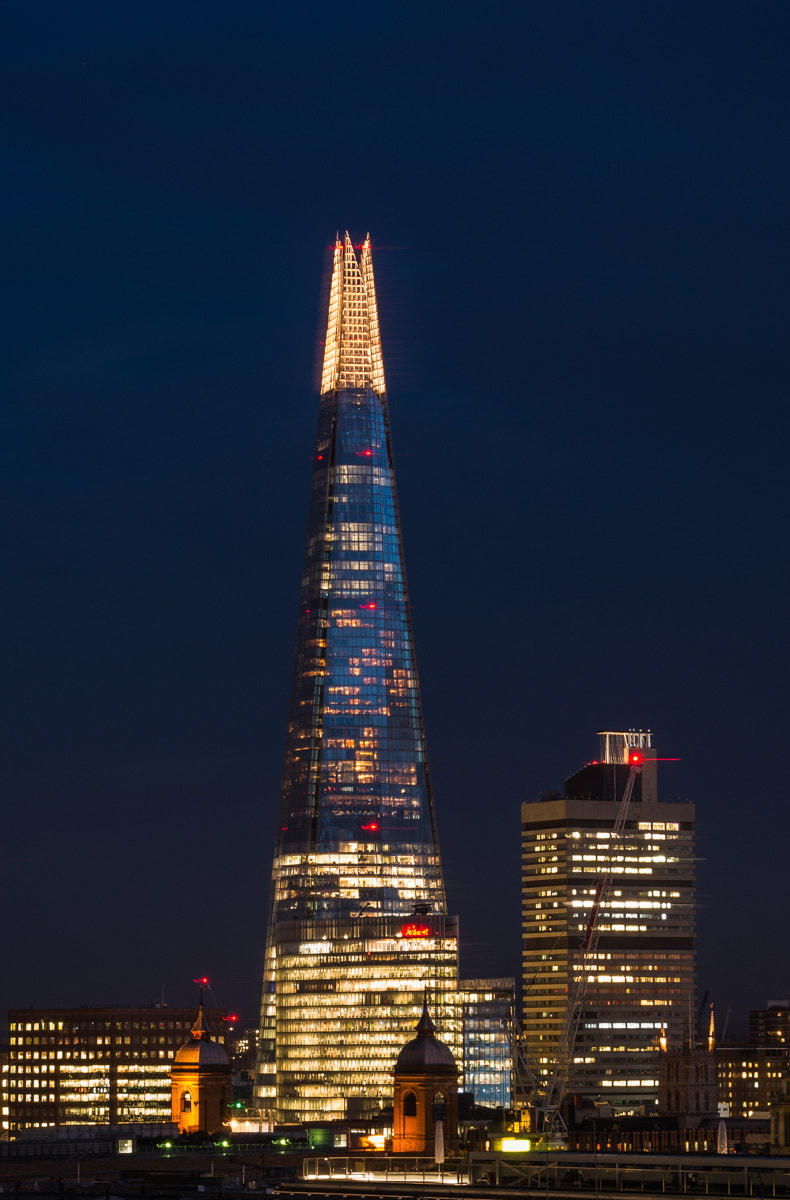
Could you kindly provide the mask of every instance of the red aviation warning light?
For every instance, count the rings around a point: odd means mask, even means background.
[[[376,831],[379,829],[379,825],[375,821],[361,826],[361,829],[365,831]]]
[[[193,982],[203,985],[208,985],[208,977],[193,978]]]
[[[371,601],[360,605],[360,609],[365,610],[375,610],[377,607],[376,603]]]
[[[402,924],[401,934],[405,938],[426,938],[430,936],[430,931],[428,925],[412,922]]]
[[[632,753],[629,757],[629,762],[633,765],[639,765],[643,760],[641,754],[637,753]]]

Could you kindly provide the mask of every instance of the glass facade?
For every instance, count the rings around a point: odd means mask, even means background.
[[[462,980],[459,984],[459,1000],[462,1016],[463,1040],[463,1090],[472,1093],[476,1104],[509,1109],[512,1103],[512,1057],[509,1038],[503,1023],[507,1019],[512,1018],[515,1010],[515,979],[499,978]]]
[[[457,981],[455,924],[441,921],[446,911],[407,596],[370,245],[366,239],[358,256],[347,234],[335,251],[280,806],[273,869],[263,995],[257,1099],[264,1108],[275,1100],[278,1117],[284,1120],[379,1106],[392,1091],[384,1077],[420,1013],[424,984],[436,992],[431,1010],[448,1008],[442,997]]]
[[[646,750],[642,776],[632,800],[623,836],[616,845],[610,840],[629,768],[615,763],[592,763],[566,782],[566,794],[522,805],[523,1031],[542,1070],[551,1073],[571,987],[579,971],[581,943],[585,935],[601,873],[608,868],[612,881],[598,914],[599,936],[573,1053],[568,1092],[589,1102],[609,1104],[616,1113],[654,1112],[658,1093],[659,1036],[663,1027],[668,1038],[679,1040],[695,997],[694,808],[690,803],[657,803],[655,792],[655,751]]]

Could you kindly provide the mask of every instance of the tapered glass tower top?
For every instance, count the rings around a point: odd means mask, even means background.
[[[262,1003],[257,1101],[281,1121],[372,1115],[391,1098],[391,1071],[421,1009],[425,987],[444,1040],[455,1046],[460,1036],[454,999],[457,982],[457,921],[446,914],[406,586],[369,238],[357,253],[347,234],[335,247],[308,526],[273,873]]]
[[[404,569],[370,245],[366,239],[358,258],[348,236],[335,247],[317,437],[285,759],[274,880],[273,919],[412,913],[415,901],[429,904],[432,911],[445,911]]]

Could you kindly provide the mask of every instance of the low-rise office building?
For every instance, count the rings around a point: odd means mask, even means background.
[[[197,1011],[192,1008],[142,1007],[112,1007],[64,1009],[18,1009],[9,1011],[9,1056],[2,1069],[1,1131],[13,1139],[21,1129],[57,1127],[62,1125],[129,1124],[169,1121],[171,1117],[171,1064],[179,1048],[188,1042]],[[224,1009],[205,1010],[206,1021],[216,1041],[224,1045]]]
[[[732,1117],[767,1117],[771,1106],[782,1090],[782,1081],[788,1061],[788,1052],[782,1045],[776,1048],[763,1046],[734,1047],[725,1045],[715,1050],[719,1102],[726,1106],[725,1112]]]

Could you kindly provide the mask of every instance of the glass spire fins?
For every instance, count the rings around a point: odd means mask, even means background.
[[[370,244],[366,238],[358,256],[347,234],[335,247],[295,658],[273,871],[263,999],[258,1098],[264,1106],[276,1090],[278,1118],[355,1115],[390,1099],[390,1069],[419,1012],[424,984],[444,993],[456,987],[456,922],[447,919],[406,587]],[[444,1037],[452,1036],[448,993]],[[442,998],[437,993],[431,1010],[442,1019]]]

